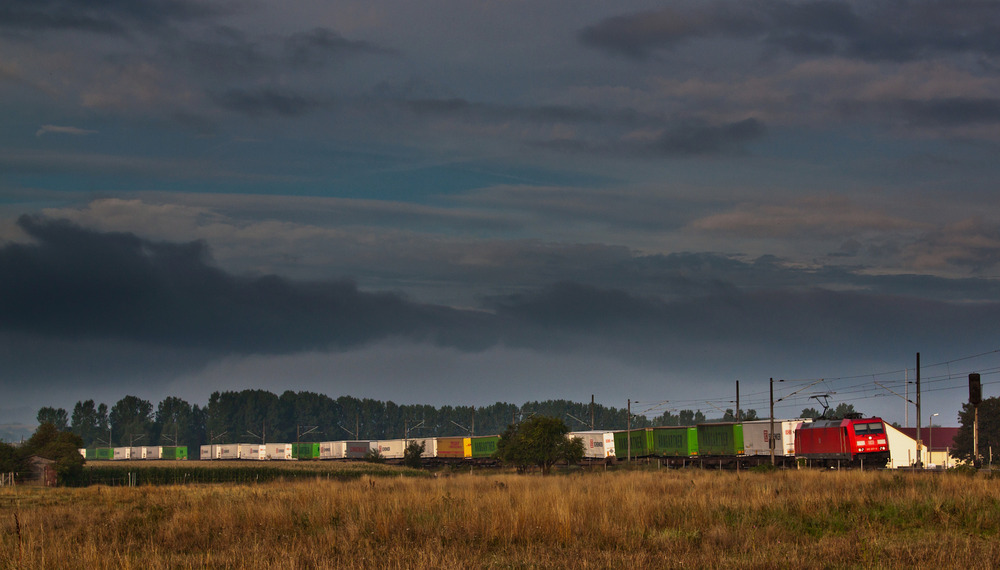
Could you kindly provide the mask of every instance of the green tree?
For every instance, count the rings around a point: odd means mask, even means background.
[[[497,446],[496,457],[506,464],[513,465],[522,473],[531,465],[539,466],[543,474],[548,474],[555,463],[561,461],[573,463],[583,458],[584,454],[583,442],[579,437],[571,439],[566,437],[570,430],[562,419],[543,416],[535,416],[523,422],[509,425],[501,436]]]
[[[114,405],[109,413],[109,417],[115,436],[120,444],[129,446],[136,445],[150,445],[152,441],[152,404],[148,401],[139,398],[135,396],[127,395]]]
[[[991,448],[1000,450],[1000,398],[990,397],[982,400],[978,407],[979,415],[979,422],[978,429],[980,459]],[[973,426],[975,418],[975,410],[971,404],[965,403],[958,417],[960,424],[958,433],[954,438],[955,447],[951,450],[954,455],[968,462],[974,462],[973,451],[974,446],[973,437]]]
[[[0,442],[0,473],[21,473],[24,469],[23,462],[23,458],[16,447],[8,443]]]
[[[184,400],[174,397],[168,397],[160,402],[154,415],[152,445],[194,445],[196,438],[196,422],[194,410],[190,404]]]
[[[39,425],[46,423],[52,423],[58,430],[63,431],[67,429],[69,424],[69,418],[66,410],[62,408],[43,407],[38,411],[37,418]]]
[[[33,435],[24,443],[19,452],[23,458],[34,455],[55,461],[56,473],[60,484],[72,483],[78,480],[82,474],[85,461],[79,452],[79,448],[83,447],[83,439],[71,432],[58,430],[54,424],[50,423],[41,424]]]
[[[822,415],[820,412],[814,408],[806,408],[801,411],[799,418],[809,418],[813,419],[818,418]]]

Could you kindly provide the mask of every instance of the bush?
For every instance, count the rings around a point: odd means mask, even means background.
[[[555,463],[559,461],[575,463],[584,457],[584,448],[581,438],[567,439],[569,429],[561,419],[541,416],[535,416],[519,424],[510,425],[500,437],[495,456],[503,462],[515,466],[519,472],[525,472],[529,466],[536,465],[541,468],[543,474],[548,474]]]
[[[379,464],[384,463],[385,459],[381,452],[377,449],[372,449],[367,452],[363,457],[363,461],[371,463],[377,463]]]
[[[404,451],[403,464],[408,467],[419,469],[422,465],[422,455],[426,449],[424,442],[409,441]]]

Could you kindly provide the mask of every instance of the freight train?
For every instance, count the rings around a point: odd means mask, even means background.
[[[597,431],[571,432],[568,436],[583,440],[586,461],[621,461],[635,459],[654,459],[669,466],[748,467],[772,462],[772,440],[774,461],[776,465],[793,466],[799,458],[811,465],[831,465],[884,467],[890,455],[884,425],[880,417],[861,419],[823,420],[796,419],[747,421],[738,423],[706,423],[693,426],[643,428],[624,431]],[[361,459],[376,454],[387,460],[402,460],[407,443],[413,441],[424,444],[422,458],[426,460],[492,462],[500,436],[486,436],[421,438],[415,439],[333,441],[323,442],[254,444],[216,444],[200,446],[200,460],[316,460]],[[87,460],[187,459],[187,447],[144,447],[80,449]]]
[[[783,466],[792,466],[802,459],[807,465],[828,466],[856,466],[878,468],[885,467],[889,459],[889,448],[884,422],[880,417],[814,421],[803,419],[773,421],[774,434],[770,433],[772,420],[761,420],[738,423],[711,423],[688,427],[670,427],[646,428],[629,432],[615,432],[615,449],[619,460],[628,455],[633,458],[655,458],[669,465],[682,467],[692,465],[728,467],[750,467],[756,465],[772,463]]]

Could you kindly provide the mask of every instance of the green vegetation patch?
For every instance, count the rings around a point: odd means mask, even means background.
[[[124,464],[120,465],[88,465],[79,481],[80,486],[100,484],[111,486],[144,485],[168,485],[220,483],[252,484],[284,480],[298,480],[315,479],[349,481],[367,477],[429,477],[429,473],[411,469],[387,469],[374,466],[337,470],[318,466],[314,468],[297,466],[247,465],[204,466],[141,466]]]

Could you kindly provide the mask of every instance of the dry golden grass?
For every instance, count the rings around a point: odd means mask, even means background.
[[[217,485],[164,487],[1,490],[0,564],[9,568],[326,568],[547,568],[724,567],[745,568],[938,567],[993,568],[1000,566],[1000,481],[979,477],[916,474],[804,471],[741,474],[695,470],[575,474],[562,476],[464,475],[431,479],[367,477],[347,482],[320,480],[243,486]]]

